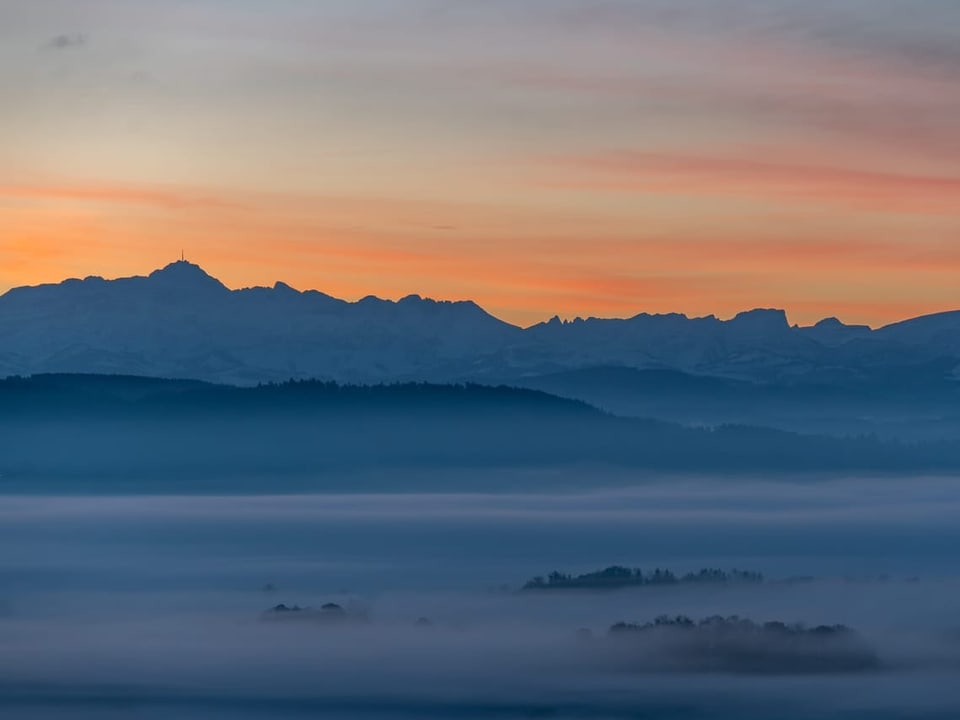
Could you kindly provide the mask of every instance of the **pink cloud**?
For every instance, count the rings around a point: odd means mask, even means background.
[[[958,214],[960,206],[960,177],[950,176],[909,174],[739,157],[687,155],[627,150],[592,154],[549,160],[551,178],[541,180],[542,185],[602,191],[687,195],[737,195],[770,200],[844,206],[884,213]]]

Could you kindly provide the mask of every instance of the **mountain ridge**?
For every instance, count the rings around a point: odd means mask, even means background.
[[[285,291],[296,295],[328,298],[339,303],[354,305],[371,301],[396,304],[412,301],[420,301],[443,305],[467,305],[476,307],[503,323],[519,329],[526,329],[546,325],[569,325],[595,321],[627,321],[645,318],[674,318],[687,321],[742,322],[766,318],[772,326],[781,325],[789,329],[812,330],[827,325],[872,332],[891,330],[916,321],[960,316],[960,310],[947,310],[904,319],[876,327],[863,324],[847,324],[835,316],[825,317],[813,325],[790,324],[786,310],[774,307],[757,307],[739,311],[732,317],[724,319],[714,314],[702,315],[690,315],[681,312],[651,313],[642,311],[629,317],[578,316],[567,319],[555,315],[547,320],[524,327],[496,317],[473,300],[467,299],[437,299],[412,293],[394,300],[369,294],[355,301],[344,300],[315,289],[300,290],[281,280],[275,281],[273,285],[258,285],[230,288],[199,265],[185,260],[177,260],[147,274],[106,278],[100,275],[66,278],[62,281],[10,287],[0,294],[0,300],[34,291],[40,291],[89,283],[128,283],[152,280],[163,280],[169,285],[191,279],[209,284],[230,293],[245,293],[259,291]]]
[[[489,378],[522,378],[593,366],[671,369],[686,373],[763,382],[806,382],[828,377],[860,377],[881,368],[922,366],[944,358],[956,358],[960,368],[960,311],[932,314],[873,329],[828,318],[812,326],[790,325],[785,310],[770,308],[749,309],[730,318],[641,313],[628,318],[552,319],[523,329],[496,317],[471,300],[435,300],[412,294],[394,301],[369,295],[352,303],[315,290],[300,291],[279,280],[271,287],[229,288],[198,265],[180,260],[143,276],[111,279],[95,276],[9,290],[0,297],[0,376],[58,372],[87,372],[179,377],[240,384],[312,378],[342,382],[479,381]]]

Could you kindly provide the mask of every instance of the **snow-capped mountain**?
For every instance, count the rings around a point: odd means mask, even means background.
[[[887,367],[902,368],[960,355],[960,312],[920,318],[877,330],[829,319],[809,329],[791,326],[782,310],[752,310],[730,320],[642,314],[628,319],[553,320],[523,330],[493,317],[473,302],[440,302],[413,295],[396,302],[370,297],[351,303],[314,291],[300,292],[287,285],[231,290],[197,266],[182,260],[146,276],[108,280],[96,277],[12,290],[0,297],[0,376],[54,372],[111,373],[190,378],[245,384],[293,378],[317,378],[353,382],[424,380],[508,379],[592,366],[675,369],[694,374],[765,380],[830,377],[845,378]]]
[[[242,383],[309,377],[356,381],[375,381],[434,375],[449,365],[502,346],[521,334],[519,329],[495,319],[472,302],[437,302],[413,296],[394,302],[369,297],[351,304],[314,291],[299,292],[280,282],[271,288],[229,289],[195,265],[179,261],[144,277],[109,280],[94,277],[45,286],[14,289],[0,298],[0,374],[54,372],[120,373],[184,377]]]

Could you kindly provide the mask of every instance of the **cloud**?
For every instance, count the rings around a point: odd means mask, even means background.
[[[486,60],[467,77],[486,78],[498,88],[517,87],[540,102],[558,102],[557,108],[567,111],[576,100],[587,106],[595,119],[604,108],[615,108],[619,117],[636,118],[637,126],[655,127],[668,123],[684,129],[693,142],[703,135],[702,118],[711,118],[711,135],[736,127],[797,139],[851,153],[854,147],[894,166],[907,156],[945,165],[960,149],[951,121],[959,110],[955,83],[960,57],[951,9],[931,2],[922,24],[910,22],[909,12],[878,1],[878,10],[852,3],[838,9],[820,4],[730,2],[715,8],[680,1],[675,3],[646,2],[564,3],[542,8],[553,34],[524,54],[508,53]]]
[[[150,186],[134,185],[81,184],[71,185],[46,185],[11,184],[0,186],[0,201],[7,199],[21,199],[47,201],[70,201],[149,206],[167,209],[173,209],[195,207],[222,207],[228,204],[225,200],[209,195],[204,195],[191,192]]]
[[[711,6],[692,0],[607,0],[603,2],[574,0],[565,3],[543,2],[539,12],[547,13],[555,27],[607,34],[622,39],[638,31],[656,31],[674,38],[698,38],[711,42],[717,39],[732,49],[748,52],[759,46],[802,53],[813,59],[824,56],[835,63],[853,64],[863,69],[896,71],[910,75],[952,80],[960,67],[960,51],[956,42],[956,28],[960,18],[960,10],[953,0],[853,0],[843,3],[756,0],[735,0]]]
[[[87,44],[88,39],[86,34],[82,33],[66,33],[56,35],[46,43],[46,47],[55,50],[64,50],[83,47]]]
[[[717,156],[622,150],[560,159],[551,163],[551,169],[566,169],[567,173],[550,184],[600,191],[688,195],[739,195],[783,201],[845,206],[886,213],[955,214],[960,206],[960,176],[952,176],[856,169],[820,164],[760,159],[765,154],[760,149],[740,156]]]

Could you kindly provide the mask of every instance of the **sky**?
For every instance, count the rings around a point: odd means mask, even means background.
[[[179,257],[182,252],[233,288],[285,282],[350,299],[418,294],[445,299],[471,298],[504,319],[526,326],[550,317],[629,316],[643,311],[728,316],[753,307],[785,307],[792,322],[807,323],[829,316],[876,325],[960,306],[960,6],[956,0],[145,0],[0,0],[0,289],[76,277],[142,275]]]

